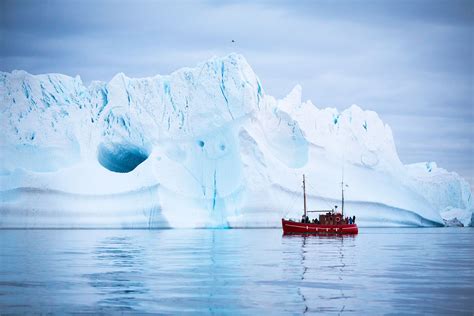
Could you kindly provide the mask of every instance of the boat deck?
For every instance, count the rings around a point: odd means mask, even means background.
[[[288,220],[282,219],[282,226],[284,234],[290,234],[294,233],[299,234],[299,233],[322,234],[358,234],[358,229],[357,224],[341,224],[329,225],[310,223],[304,223]]]

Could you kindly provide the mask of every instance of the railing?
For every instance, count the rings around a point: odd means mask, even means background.
[[[315,213],[331,213],[335,211],[333,210],[314,210],[312,211],[308,211],[306,212]]]

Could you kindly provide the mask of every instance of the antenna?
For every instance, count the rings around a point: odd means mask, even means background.
[[[344,162],[343,160],[342,170],[342,174],[341,191],[342,196],[341,199],[341,209],[342,217],[344,217]]]
[[[341,203],[342,217],[344,217],[344,184],[343,180],[341,184],[342,186],[342,199]]]
[[[344,217],[344,187],[348,187],[348,185],[344,185],[344,165],[343,163],[342,170],[342,174],[341,191],[341,209],[342,217]]]

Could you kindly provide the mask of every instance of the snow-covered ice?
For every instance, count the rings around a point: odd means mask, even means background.
[[[341,171],[344,166],[344,180],[349,186],[346,190],[346,211],[357,216],[359,226],[422,226],[443,225],[443,219],[457,218],[468,226],[474,209],[471,190],[467,182],[456,174],[437,167],[435,162],[403,165],[398,157],[391,130],[374,111],[365,111],[354,105],[341,112],[333,108],[318,108],[309,101],[301,102],[301,86],[296,86],[285,99],[278,100],[266,94],[257,76],[241,55],[231,54],[222,58],[213,58],[192,68],[183,68],[168,75],[137,79],[118,74],[109,82],[93,82],[86,87],[80,79],[58,74],[32,75],[22,71],[0,72],[0,91],[2,135],[0,139],[0,227],[279,227],[281,216],[299,218],[302,207],[301,176],[306,173],[308,184],[308,204],[310,208],[329,208],[339,203]]]

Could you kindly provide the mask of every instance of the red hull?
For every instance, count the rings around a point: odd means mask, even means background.
[[[325,225],[310,223],[303,223],[286,220],[282,218],[282,226],[284,234],[290,234],[294,233],[298,234],[302,233],[317,234],[358,234],[358,229],[357,224],[352,224],[330,225]]]

